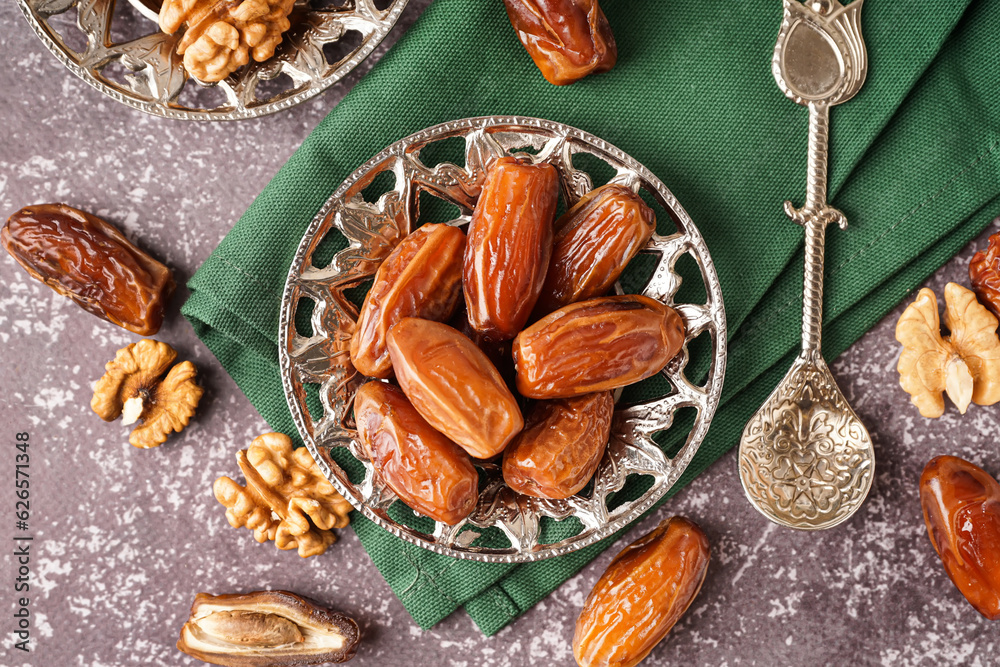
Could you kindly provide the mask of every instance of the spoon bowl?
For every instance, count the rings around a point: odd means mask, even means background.
[[[797,529],[814,530],[830,528],[846,520],[860,507],[870,490],[874,463],[874,452],[868,432],[840,391],[826,363],[820,354],[804,353],[799,355],[781,382],[747,424],[743,432],[739,453],[739,472],[744,491],[753,506],[775,523]]]

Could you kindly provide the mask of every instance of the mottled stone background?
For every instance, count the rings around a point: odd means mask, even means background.
[[[187,292],[180,288],[160,336],[199,366],[207,391],[196,420],[182,435],[151,451],[134,450],[121,423],[104,424],[89,409],[91,385],[116,350],[137,338],[89,315],[31,279],[4,256],[0,260],[0,483],[0,554],[0,665],[193,665],[173,647],[194,594],[284,587],[324,600],[359,619],[366,637],[353,665],[570,665],[573,623],[586,594],[616,550],[606,554],[499,635],[486,639],[462,611],[425,633],[413,623],[348,529],[325,556],[304,560],[228,527],[210,485],[220,473],[239,477],[233,454],[267,427],[177,311]],[[869,501],[850,523],[815,535],[776,528],[748,506],[740,489],[734,455],[730,453],[628,537],[633,538],[673,512],[701,523],[713,544],[713,560],[703,591],[684,619],[650,657],[649,664],[732,665],[1000,665],[1000,626],[988,623],[965,602],[946,578],[925,534],[917,498],[917,479],[924,463],[938,453],[958,454],[1000,474],[1000,407],[973,407],[963,418],[952,408],[936,422],[921,419],[898,386],[893,331],[899,308],[838,360],[833,371],[875,439],[878,476]],[[13,2],[0,3],[0,211],[5,215],[27,204],[59,200],[105,216],[174,268],[181,284],[193,273],[293,150],[360,75],[291,111],[259,120],[220,124],[166,121],[115,104],[65,70],[32,34]],[[13,499],[14,432],[30,431],[33,553],[31,586],[32,653],[13,650]],[[929,281],[937,291],[949,280],[964,281],[970,246]],[[429,0],[415,0],[388,42],[404,31]]]

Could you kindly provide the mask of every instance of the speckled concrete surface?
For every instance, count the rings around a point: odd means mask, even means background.
[[[89,409],[91,385],[115,350],[137,338],[92,316],[30,279],[6,257],[0,259],[0,481],[0,539],[4,540],[0,607],[0,665],[196,665],[173,645],[195,592],[287,588],[324,600],[358,618],[366,638],[352,665],[516,666],[573,664],[569,646],[576,614],[591,586],[614,553],[610,551],[499,635],[486,639],[461,611],[426,633],[412,622],[348,529],[326,556],[305,560],[230,528],[210,489],[216,475],[239,475],[233,455],[267,427],[177,312],[187,293],[179,290],[160,336],[199,366],[207,392],[194,425],[162,447],[144,452],[131,447],[121,423],[104,424]],[[741,495],[733,454],[729,454],[631,535],[632,539],[669,513],[682,513],[703,525],[715,549],[709,576],[697,601],[670,638],[654,651],[648,664],[733,665],[1000,665],[1000,627],[981,618],[948,582],[928,541],[919,511],[916,483],[923,464],[936,453],[957,453],[1000,475],[1000,407],[973,407],[963,418],[952,408],[936,422],[921,419],[897,385],[894,323],[901,306],[836,362],[833,372],[873,434],[878,459],[877,478],[870,500],[852,522],[816,535],[778,529],[752,510]],[[13,3],[0,3],[0,102],[0,211],[5,215],[29,203],[60,200],[105,216],[174,268],[180,284],[191,275],[281,164],[357,77],[288,113],[234,125],[163,121],[115,104],[64,70],[31,33]],[[31,433],[31,653],[13,650],[16,563],[12,557],[14,433]],[[931,287],[964,278],[971,246],[934,276]],[[429,1],[416,0],[389,41],[393,41]]]

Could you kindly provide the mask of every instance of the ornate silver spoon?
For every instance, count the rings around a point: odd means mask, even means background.
[[[807,195],[802,209],[785,202],[785,214],[805,228],[805,261],[801,352],[781,382],[746,425],[740,442],[739,461],[740,478],[749,501],[774,523],[810,531],[832,527],[848,519],[860,506],[870,490],[875,459],[869,434],[840,391],[821,353],[822,307],[825,227],[835,221],[843,230],[847,223],[844,214],[826,203],[829,108],[853,98],[864,82],[867,70],[867,56],[860,29],[861,0],[845,7],[835,0],[810,1],[784,0],[784,16],[771,67],[778,85],[791,100],[809,108]]]

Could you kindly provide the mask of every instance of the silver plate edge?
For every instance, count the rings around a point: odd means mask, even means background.
[[[370,40],[350,59],[333,72],[321,86],[308,89],[291,97],[250,109],[214,114],[210,111],[202,112],[171,109],[160,104],[133,99],[112,88],[90,75],[87,70],[71,60],[40,24],[24,0],[16,0],[17,5],[35,34],[52,54],[70,71],[89,85],[118,102],[153,116],[179,120],[219,121],[242,120],[261,117],[285,110],[313,98],[340,81],[372,53],[392,30],[409,1],[404,0],[387,15],[385,26],[376,30],[376,38]]]

